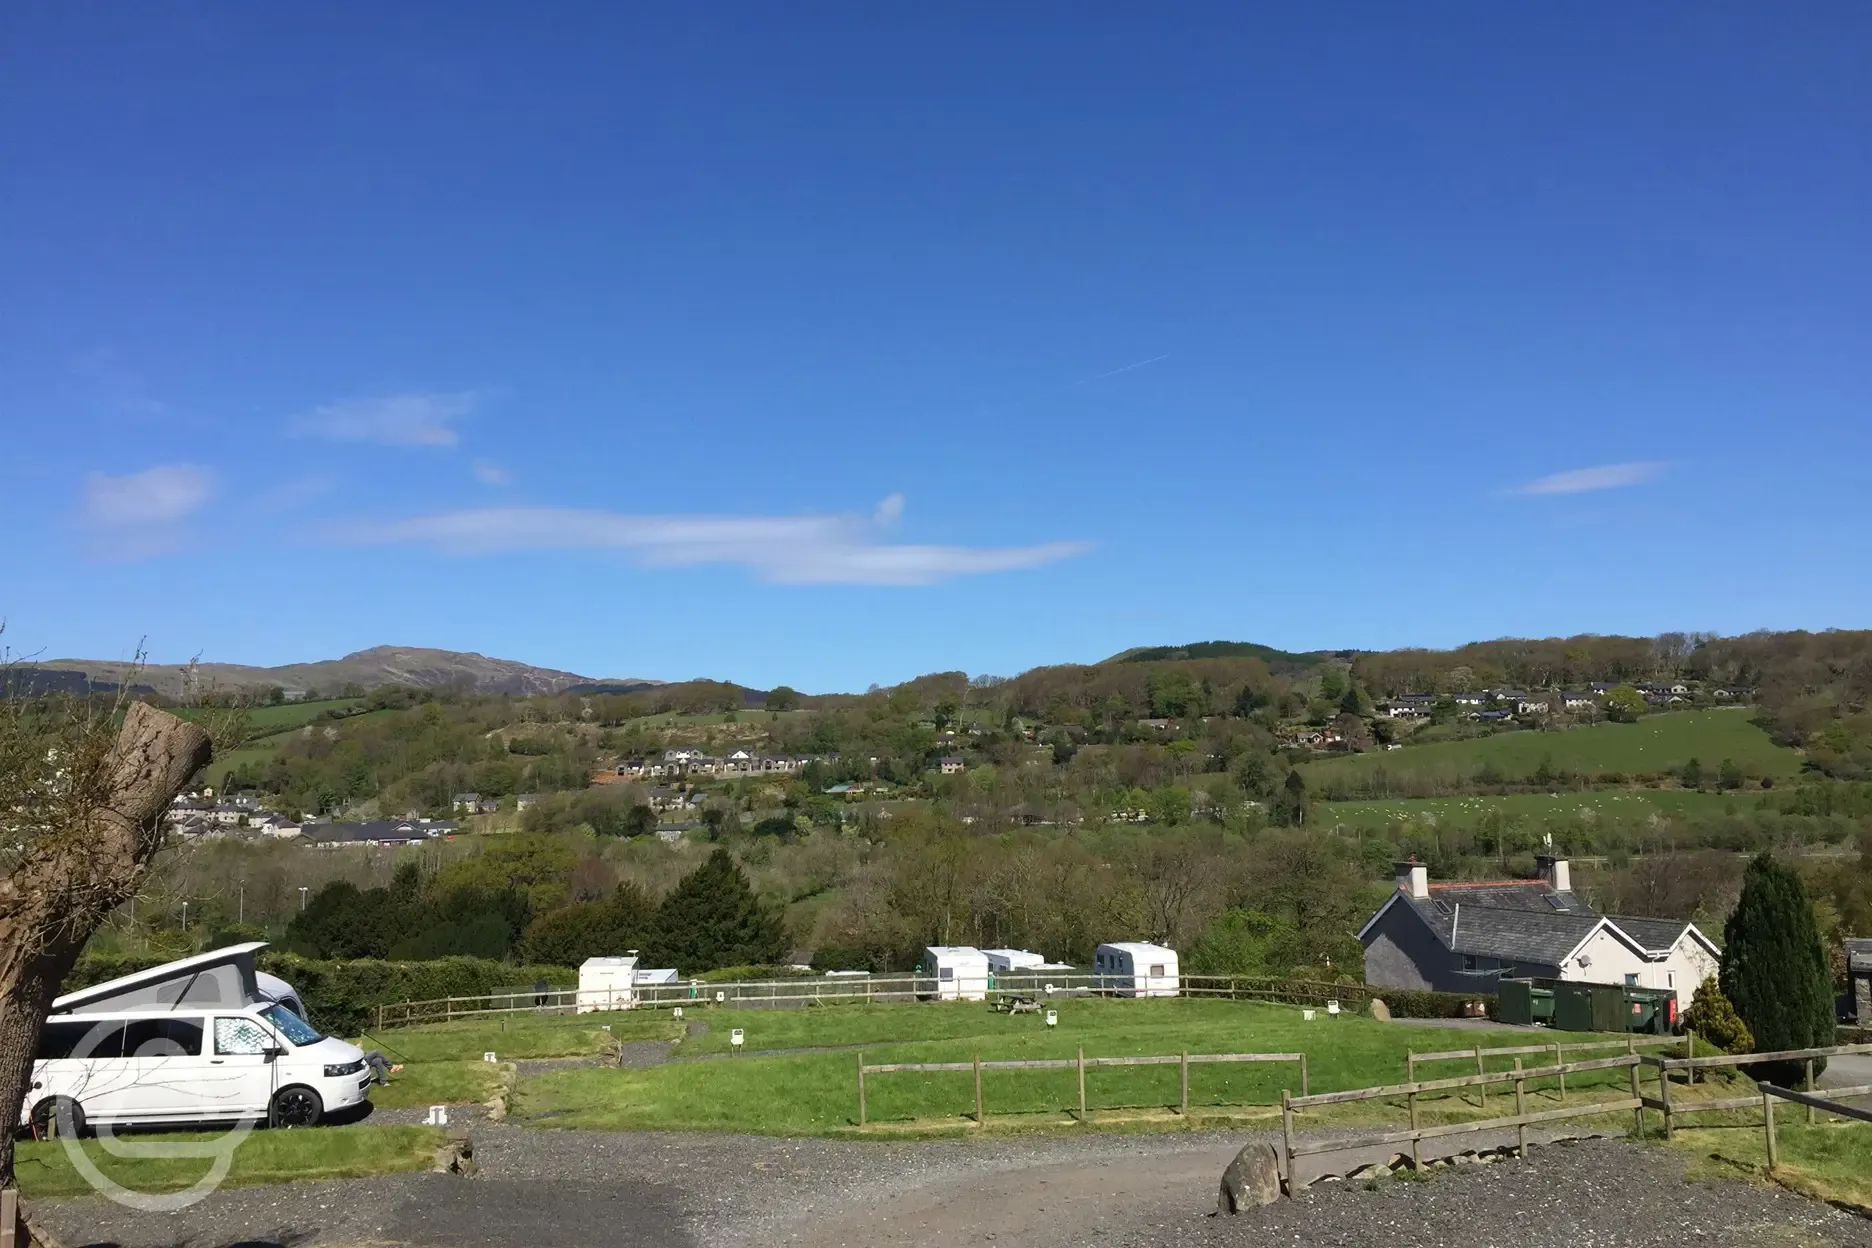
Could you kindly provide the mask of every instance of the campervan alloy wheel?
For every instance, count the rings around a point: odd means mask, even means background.
[[[50,1097],[40,1102],[32,1111],[31,1119],[34,1135],[40,1139],[50,1139],[56,1134],[62,1137],[82,1137],[86,1128],[83,1108],[77,1101],[66,1097]]]
[[[278,1128],[310,1127],[316,1125],[322,1116],[323,1109],[322,1100],[313,1089],[301,1086],[293,1086],[281,1090],[274,1096],[269,1117],[269,1125]]]

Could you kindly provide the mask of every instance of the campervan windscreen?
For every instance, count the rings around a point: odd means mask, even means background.
[[[325,1038],[321,1033],[284,1006],[276,1003],[261,1011],[261,1016],[274,1025],[293,1045],[301,1047],[317,1043]]]

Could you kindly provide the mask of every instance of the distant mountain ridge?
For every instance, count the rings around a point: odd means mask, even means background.
[[[190,668],[183,664],[148,665],[139,669],[129,662],[55,658],[30,665],[30,683],[35,687],[72,689],[87,681],[93,686],[117,687],[128,678],[165,696],[179,698],[203,690],[260,690],[276,687],[333,694],[353,685],[369,688],[388,684],[427,689],[461,685],[485,693],[524,695],[553,693],[601,687],[607,690],[654,687],[664,682],[646,679],[602,679],[478,654],[417,647],[378,646],[331,660],[267,667],[205,662],[194,667],[197,689],[187,689]]]

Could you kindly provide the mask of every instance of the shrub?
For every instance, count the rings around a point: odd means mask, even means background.
[[[1715,976],[1704,979],[1698,989],[1695,1001],[1683,1015],[1683,1024],[1699,1037],[1732,1054],[1746,1053],[1755,1049],[1754,1038],[1732,1003],[1721,991]]]
[[[1495,1015],[1497,998],[1492,994],[1469,994],[1411,990],[1383,989],[1372,992],[1384,1000],[1393,1017],[1427,1019],[1463,1018],[1465,1005],[1475,1001],[1483,1001],[1490,1016]]]

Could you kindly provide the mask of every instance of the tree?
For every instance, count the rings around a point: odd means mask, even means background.
[[[657,830],[657,817],[654,809],[645,804],[636,804],[629,809],[625,817],[625,835],[631,837],[651,835]]]
[[[1692,756],[1680,769],[1680,782],[1684,788],[1701,790],[1703,782],[1703,770],[1698,758]]]
[[[1237,784],[1248,797],[1257,800],[1265,799],[1273,793],[1277,785],[1277,770],[1272,756],[1258,751],[1250,751],[1237,762],[1233,774]]]
[[[523,938],[523,950],[531,961],[555,965],[577,966],[593,956],[619,956],[631,949],[642,949],[649,944],[656,918],[656,906],[649,894],[634,882],[622,882],[609,899],[575,904],[539,917],[527,928]]]
[[[1348,684],[1344,694],[1339,703],[1340,712],[1344,715],[1358,717],[1362,712],[1362,701],[1359,691],[1355,685]]]
[[[705,863],[680,881],[659,907],[652,946],[658,958],[691,973],[729,966],[778,964],[785,959],[789,949],[782,916],[765,905],[753,891],[745,874],[725,848],[717,848]]]
[[[1834,1002],[1826,955],[1819,936],[1813,905],[1797,872],[1763,852],[1752,861],[1745,875],[1741,895],[1725,925],[1723,956],[1719,986],[1751,1033],[1759,1052],[1831,1046],[1835,1033]],[[1750,1071],[1752,1077],[1788,1086],[1802,1079],[1801,1063],[1765,1063]],[[1816,1062],[1816,1073],[1824,1067],[1824,1059]]]
[[[797,691],[786,685],[780,685],[766,695],[765,706],[769,711],[782,712],[797,709],[800,704],[800,696]]]
[[[41,1028],[55,995],[88,939],[111,912],[133,896],[165,838],[168,812],[173,798],[213,757],[211,738],[203,728],[140,702],[100,706],[89,700],[48,701],[0,698],[0,898],[0,1105],[22,1106]],[[0,1133],[0,1187],[14,1187],[14,1132]]]
[[[1735,790],[1743,787],[1744,779],[1741,768],[1735,760],[1726,758],[1721,762],[1719,770],[1719,787],[1724,790]]]
[[[1297,769],[1289,772],[1282,786],[1282,792],[1274,807],[1274,822],[1285,825],[1298,826],[1305,824],[1309,803],[1305,780]]]
[[[1647,706],[1643,696],[1632,685],[1624,684],[1612,689],[1605,697],[1604,705],[1607,717],[1614,722],[1628,723],[1635,722],[1645,713]]]

